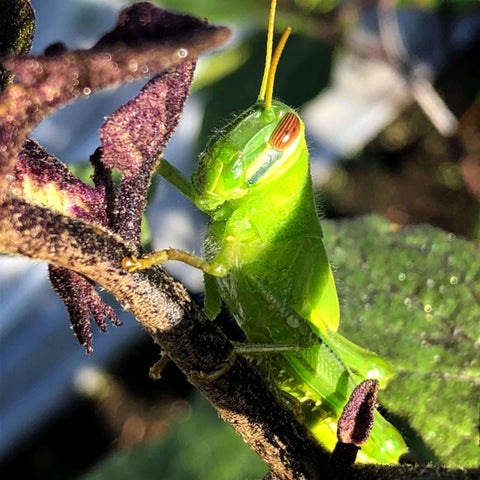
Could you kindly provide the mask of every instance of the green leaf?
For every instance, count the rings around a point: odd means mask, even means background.
[[[480,395],[480,243],[459,239],[443,231],[426,225],[410,226],[399,229],[379,217],[371,216],[353,220],[325,223],[325,242],[336,274],[341,302],[341,332],[355,343],[372,350],[391,361],[398,373],[389,386],[379,397],[380,403],[393,415],[390,419],[398,426],[415,454],[421,459],[445,466],[477,466],[479,453],[477,428]]]
[[[241,439],[230,426],[221,420],[215,410],[201,395],[197,393],[192,403],[192,416],[187,420],[176,425],[168,438],[158,441],[152,441],[134,450],[113,454],[82,478],[85,480],[100,480],[104,479],[129,480],[210,480],[214,479],[231,480],[245,480],[261,478],[267,473],[268,468],[258,457]]]

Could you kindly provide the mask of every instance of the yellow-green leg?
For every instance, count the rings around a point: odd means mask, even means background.
[[[182,250],[172,249],[166,249],[147,254],[137,258],[136,256],[126,257],[123,258],[121,264],[123,269],[133,272],[149,268],[155,265],[159,265],[169,260],[173,260],[180,261],[214,276],[223,276],[228,273],[226,267],[222,265],[208,262],[193,254]]]

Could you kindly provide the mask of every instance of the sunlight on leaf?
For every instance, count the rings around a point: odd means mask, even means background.
[[[392,362],[398,373],[385,392],[380,392],[379,401],[393,416],[392,420],[406,437],[407,441],[421,459],[446,466],[476,466],[478,462],[478,409],[480,402],[480,247],[479,243],[465,241],[443,231],[426,225],[410,226],[399,229],[379,217],[372,216],[341,222],[325,222],[325,241],[332,263],[337,269],[336,274],[341,302],[341,331],[351,340],[378,353]]]

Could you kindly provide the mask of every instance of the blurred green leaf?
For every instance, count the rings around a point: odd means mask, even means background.
[[[390,419],[398,426],[417,455],[427,461],[446,466],[478,466],[478,410],[480,401],[480,243],[463,240],[427,225],[409,226],[396,230],[393,225],[374,215],[352,220],[325,223],[325,243],[336,272],[341,302],[341,332],[355,343],[375,351],[392,362],[398,373],[385,392],[380,395],[380,403],[395,416]]]
[[[192,0],[154,0],[161,6],[167,8],[189,13],[201,17],[209,18],[209,22],[239,21],[245,24],[249,24],[256,23],[262,20],[266,23],[268,17],[269,1],[245,0],[241,2],[233,0],[197,0],[193,3]]]
[[[397,0],[396,5],[400,7],[409,7],[416,8],[433,9],[441,7],[444,4],[454,5],[460,7],[474,7],[478,0]]]
[[[247,61],[251,54],[248,48],[241,43],[240,45],[202,58],[197,66],[195,77],[192,87],[192,92],[209,86],[229,75],[233,73],[242,65]]]
[[[480,240],[480,200],[477,204],[473,222],[474,226],[473,231],[473,236],[478,240]]]
[[[31,47],[35,26],[35,17],[33,9],[28,0],[0,0],[0,55],[14,54],[19,55],[28,53]],[[11,79],[11,74],[0,66],[0,92],[8,84]]]
[[[105,479],[128,480],[205,480],[220,479],[224,480],[259,479],[267,473],[267,467],[234,431],[231,427],[221,420],[215,410],[201,395],[197,394],[193,401],[191,418],[176,425],[168,438],[158,441],[153,441],[133,450],[113,454],[102,462],[89,473],[82,477],[83,480],[101,480]]]

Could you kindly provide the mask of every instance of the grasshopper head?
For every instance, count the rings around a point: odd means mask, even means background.
[[[259,101],[213,138],[200,160],[197,171],[193,177],[193,183],[198,193],[196,204],[203,210],[211,213],[223,208],[227,213],[235,207],[235,202],[247,195],[252,196],[263,192],[266,185],[290,171],[297,158],[296,152],[305,147],[304,132],[304,124],[294,110],[279,101],[273,101],[269,109],[266,109],[263,101]]]

